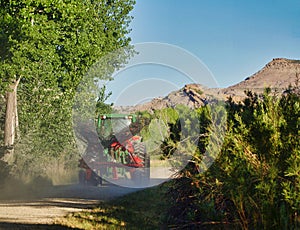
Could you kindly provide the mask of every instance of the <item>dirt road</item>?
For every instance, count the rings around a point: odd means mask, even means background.
[[[68,229],[59,225],[55,225],[55,220],[68,214],[68,213],[80,211],[85,209],[89,209],[96,206],[101,202],[109,200],[126,194],[135,191],[138,189],[121,187],[110,184],[105,184],[99,187],[75,185],[52,186],[46,189],[45,188],[38,192],[31,193],[27,190],[23,193],[20,187],[16,188],[19,191],[4,192],[0,189],[0,229]]]
[[[106,182],[101,186],[88,186],[76,184],[55,186],[50,186],[46,184],[40,183],[34,186],[28,187],[20,185],[20,183],[12,182],[8,185],[0,187],[0,229],[68,229],[66,228],[55,224],[55,220],[64,216],[70,213],[81,211],[85,209],[90,209],[99,205],[99,203],[104,202],[141,189],[142,188],[131,188],[135,185],[133,181],[129,180],[125,181],[118,180],[118,184],[126,187],[119,186]],[[151,172],[151,178],[148,186],[153,186],[162,183],[170,176],[169,169],[156,167]]]

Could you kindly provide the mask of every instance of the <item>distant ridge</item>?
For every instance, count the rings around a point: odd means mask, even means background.
[[[226,100],[227,98],[232,97],[236,101],[242,100],[245,96],[245,90],[251,90],[252,92],[261,93],[267,87],[282,93],[289,85],[294,85],[297,79],[297,75],[298,73],[300,78],[300,60],[295,60],[283,58],[275,58],[268,63],[260,70],[239,83],[226,88],[216,89],[206,88],[198,84],[188,84],[178,91],[174,91],[165,97],[161,98],[156,98],[149,102],[134,106],[124,106],[114,107],[119,112],[129,113],[139,111],[152,111],[168,107],[174,107],[179,104],[182,104],[192,108],[196,108],[202,106],[207,103],[209,103],[217,99],[222,99]]]
[[[300,77],[300,60],[295,60],[283,58],[274,58],[271,62],[267,63],[263,68],[251,76],[246,78],[245,80],[239,83],[221,90],[226,95],[230,96],[243,97],[245,90],[250,90],[258,93],[262,92],[264,88],[269,87],[280,92],[287,88],[290,84],[291,85],[295,84],[296,80],[296,76],[298,73]]]

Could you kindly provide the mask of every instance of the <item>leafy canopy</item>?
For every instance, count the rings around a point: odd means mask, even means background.
[[[18,103],[20,126],[22,137],[19,145],[23,156],[39,154],[48,155],[56,155],[66,151],[72,142],[72,109],[75,93],[85,74],[91,66],[106,55],[118,49],[129,45],[131,39],[127,36],[130,31],[129,26],[131,19],[129,13],[133,8],[135,0],[85,0],[81,1],[73,0],[0,0],[0,42],[1,46],[0,53],[1,57],[0,72],[0,94],[4,95],[10,84],[21,78],[18,90]],[[94,80],[109,78],[111,73],[123,64],[127,56],[120,53],[120,59],[109,60],[104,71],[90,77],[88,84],[94,84]]]

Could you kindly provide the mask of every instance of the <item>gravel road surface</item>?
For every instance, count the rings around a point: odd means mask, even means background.
[[[11,187],[9,191],[6,189],[0,189],[0,229],[68,229],[64,227],[55,225],[55,220],[68,214],[69,213],[76,212],[95,207],[101,202],[110,200],[138,190],[139,189],[122,187],[110,184],[106,184],[97,187],[91,186],[86,186],[76,184],[66,185],[54,186],[41,189],[39,192],[33,191],[32,193],[26,188],[23,193],[20,186],[16,187],[16,192]]]
[[[0,187],[0,229],[67,229],[69,228],[54,224],[57,219],[67,215],[67,214],[97,207],[99,203],[111,200],[116,198],[142,189],[129,187],[134,185],[132,181],[118,182],[127,188],[106,182],[100,186],[90,186],[75,184],[52,186],[40,184],[33,187],[28,187],[13,183],[8,186],[4,186]],[[151,178],[148,186],[152,186],[157,185],[165,181],[167,177],[165,170],[157,169],[151,173]],[[164,174],[164,178],[158,178],[162,176]]]

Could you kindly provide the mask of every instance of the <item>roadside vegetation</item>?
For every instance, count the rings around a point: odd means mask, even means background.
[[[300,134],[300,103],[299,86],[297,81],[295,87],[290,87],[282,94],[272,92],[267,88],[261,96],[247,91],[247,98],[238,103],[228,100],[227,105],[227,120],[226,135],[220,152],[215,161],[208,170],[201,171],[204,158],[202,147],[208,151],[215,151],[209,145],[208,139],[199,140],[198,149],[195,153],[193,162],[181,172],[180,176],[169,185],[168,195],[173,201],[168,213],[168,226],[188,229],[201,227],[212,229],[226,228],[231,229],[296,229],[300,227],[300,221],[299,217],[300,207],[300,144],[299,140]],[[207,129],[208,137],[210,134],[210,124]]]

